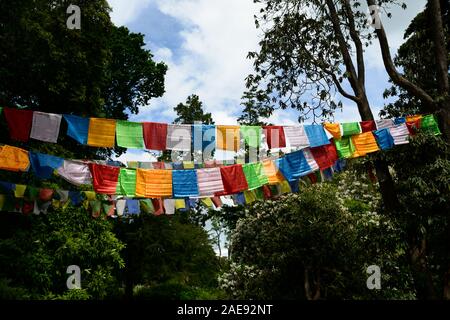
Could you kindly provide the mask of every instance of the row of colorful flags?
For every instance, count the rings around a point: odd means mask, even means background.
[[[12,140],[27,142],[30,138],[46,142],[57,143],[59,137],[62,120],[66,121],[67,129],[66,134],[81,144],[96,147],[112,148],[116,146],[135,149],[189,151],[193,149],[212,152],[214,150],[239,151],[242,143],[253,148],[259,148],[263,145],[269,149],[284,148],[288,147],[294,149],[315,148],[330,144],[330,139],[333,138],[339,151],[346,155],[355,152],[362,155],[372,151],[376,146],[372,137],[377,138],[378,147],[382,149],[390,144],[400,144],[407,143],[407,137],[414,133],[414,129],[421,128],[438,135],[440,132],[434,115],[414,116],[370,121],[339,123],[324,123],[320,125],[276,126],[249,126],[186,124],[171,124],[151,122],[132,122],[124,120],[97,118],[87,118],[74,115],[48,113],[26,109],[6,108],[0,108],[3,112]],[[366,148],[365,144],[371,145]]]
[[[333,173],[340,170],[345,159],[361,157],[373,152],[389,149],[395,146],[409,143],[409,137],[416,134],[419,130],[436,135],[440,133],[435,117],[431,115],[348,123],[325,123],[321,125],[253,127],[249,126],[171,125],[159,123],[135,123],[107,119],[83,118],[72,115],[60,115],[8,108],[0,109],[5,116],[12,139],[26,141],[30,138],[38,140],[57,143],[61,121],[65,118],[68,128],[67,134],[82,143],[93,145],[89,141],[100,141],[107,136],[113,137],[112,147],[116,142],[121,146],[132,146],[132,142],[123,144],[123,136],[133,141],[142,136],[144,147],[154,150],[173,150],[173,133],[184,128],[186,136],[179,137],[190,147],[193,132],[200,126],[201,132],[221,132],[223,128],[233,133],[233,150],[238,147],[238,139],[242,138],[247,145],[259,147],[263,137],[269,148],[283,148],[287,146],[297,150],[276,158],[268,158],[252,163],[232,163],[215,160],[200,163],[189,161],[175,163],[155,162],[130,162],[125,166],[119,162],[64,159],[56,156],[30,151],[8,145],[0,145],[0,169],[18,172],[31,171],[38,179],[47,180],[57,175],[76,186],[89,185],[95,191],[66,191],[32,187],[0,181],[0,210],[41,213],[46,211],[50,205],[61,207],[69,204],[85,206],[95,216],[99,216],[102,212],[109,216],[131,215],[146,212],[156,214],[172,214],[177,210],[187,210],[199,201],[210,207],[219,208],[224,203],[231,205],[250,203],[259,199],[269,199],[298,189],[299,181],[306,179],[311,182],[331,178]],[[213,134],[216,147],[226,149],[227,145]],[[99,142],[96,146],[107,146]]]
[[[31,186],[0,181],[0,211],[13,212],[27,214],[46,214],[49,208],[65,208],[70,205],[83,207],[90,212],[96,218],[101,216],[114,218],[123,217],[131,217],[144,213],[158,215],[164,214],[171,215],[178,211],[187,211],[198,206],[199,202],[208,208],[217,210],[224,206],[233,206],[249,204],[259,200],[273,199],[290,192],[298,192],[300,181],[305,184],[312,184],[325,180],[331,180],[333,172],[342,170],[345,162],[341,162],[338,166],[306,176],[294,182],[263,186],[253,190],[248,190],[229,196],[218,196],[202,198],[167,199],[161,198],[146,199],[140,198],[131,198],[124,196],[99,194],[93,191],[71,191],[47,188],[38,188]]]
[[[270,158],[252,163],[226,165],[217,161],[211,161],[199,164],[188,162],[182,163],[178,167],[174,164],[168,165],[164,163],[131,163],[133,167],[118,166],[117,163],[103,163],[96,161],[83,161],[67,159],[26,150],[8,145],[0,146],[0,169],[23,172],[31,170],[35,176],[43,180],[50,179],[55,174],[76,186],[91,185],[96,193],[110,195],[119,195],[136,198],[163,198],[167,199],[206,198],[236,194],[257,189],[267,185],[285,185],[317,171],[321,172],[335,166],[339,160],[359,157],[395,146],[409,143],[409,137],[419,130],[424,130],[436,134],[440,133],[433,115],[406,120],[405,122],[393,123],[383,120],[384,128],[357,133],[362,126],[371,129],[368,125],[358,123],[352,124],[342,124],[344,133],[351,133],[351,135],[341,135],[338,125],[325,124],[324,127],[335,136],[322,145],[315,147],[307,147],[284,155],[276,159]],[[323,129],[321,125],[314,127]]]

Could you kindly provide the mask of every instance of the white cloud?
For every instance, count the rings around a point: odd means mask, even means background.
[[[108,0],[109,5],[111,6],[113,10],[111,14],[111,18],[115,25],[121,26],[131,22],[138,18],[143,9],[144,9],[150,4],[151,0]]]
[[[273,112],[273,114],[267,119],[263,119],[265,122],[274,124],[275,125],[298,125],[298,118],[299,117],[295,116],[295,111],[289,110],[282,110],[278,109]]]
[[[137,150],[133,150],[129,149],[127,152],[123,154],[119,157],[116,157],[113,159],[121,162],[125,164],[129,161],[150,162],[155,162],[157,161],[157,157],[156,157],[151,154],[147,152]]]
[[[253,16],[257,8],[251,1],[233,0],[156,0],[156,5],[162,13],[175,19],[183,26],[183,30],[179,33],[182,41],[176,55],[169,48],[158,48],[154,51],[156,60],[161,60],[168,64],[169,68],[165,81],[166,92],[163,98],[158,100],[157,106],[167,106],[161,112],[164,117],[174,118],[173,107],[182,102],[191,94],[199,95],[207,112],[211,112],[216,122],[229,124],[236,123],[235,115],[241,112],[240,99],[245,88],[244,79],[252,70],[251,61],[246,58],[248,52],[256,49],[258,41],[257,31],[254,25]],[[153,102],[153,108],[143,108],[141,112],[150,116],[155,110]]]

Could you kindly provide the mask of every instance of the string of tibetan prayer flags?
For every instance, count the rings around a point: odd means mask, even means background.
[[[95,191],[100,194],[147,198],[185,198],[210,197],[236,194],[241,192],[254,190],[266,185],[283,184],[297,180],[316,171],[323,171],[335,165],[339,158],[333,143],[325,146],[299,150],[274,160],[268,159],[255,163],[226,165],[217,161],[209,162],[196,167],[192,161],[179,168],[169,169],[161,166],[162,163],[155,163],[154,168],[124,168],[120,163],[103,161],[85,161],[66,159],[46,154],[38,153],[7,145],[0,146],[0,168],[4,170],[20,172],[32,171],[37,178],[44,180],[50,179],[55,175],[76,186],[91,185]]]
[[[144,212],[172,214],[176,209],[189,208],[191,200],[201,201],[206,205],[219,207],[231,196],[235,204],[249,203],[261,199],[266,199],[297,190],[300,179],[308,178],[313,184],[320,179],[330,179],[333,173],[340,170],[345,159],[362,157],[372,153],[409,143],[409,138],[419,130],[436,135],[440,133],[435,117],[431,115],[337,124],[286,126],[265,126],[177,125],[147,122],[139,123],[118,120],[94,118],[84,118],[73,115],[62,115],[7,108],[2,108],[12,139],[24,142],[30,139],[57,143],[63,118],[67,124],[67,135],[80,143],[98,147],[113,147],[117,145],[128,148],[159,150],[191,151],[192,146],[203,151],[213,148],[230,151],[239,151],[241,141],[253,148],[260,148],[264,142],[268,148],[288,148],[289,153],[275,159],[267,159],[254,163],[235,163],[229,164],[216,160],[209,160],[202,163],[187,161],[177,163],[151,162],[128,162],[128,168],[117,162],[101,161],[82,161],[62,158],[6,145],[0,146],[0,169],[15,172],[32,171],[37,178],[44,180],[50,179],[55,175],[76,186],[91,185],[94,191],[73,192],[34,188],[5,182],[0,182],[0,211],[8,204],[7,210],[38,213],[46,211],[49,205],[62,206],[70,200],[72,204],[81,203],[91,210],[94,217],[104,212],[108,215],[134,214]]]
[[[208,151],[221,150],[237,152],[243,143],[251,148],[260,148],[264,145],[269,149],[284,148],[297,149],[312,148],[328,145],[330,138],[337,140],[344,140],[339,143],[338,150],[347,157],[352,157],[354,151],[364,154],[372,151],[374,146],[371,134],[376,138],[381,135],[381,139],[385,139],[385,133],[380,133],[380,130],[387,129],[392,137],[395,145],[407,143],[407,136],[414,134],[417,129],[436,134],[441,134],[434,115],[416,116],[370,121],[339,123],[325,123],[321,125],[277,126],[253,126],[185,124],[169,124],[150,122],[144,122],[140,123],[120,120],[97,118],[86,118],[67,114],[61,115],[23,109],[17,109],[4,107],[3,112],[9,131],[11,139],[23,142],[33,139],[46,142],[57,143],[63,118],[66,123],[67,130],[66,134],[80,144],[96,147],[114,148],[116,146],[135,149],[144,149],[160,151],[170,150],[179,151],[192,151],[193,146],[195,150]],[[368,142],[372,143],[372,147],[364,151],[361,142]],[[389,145],[388,141],[381,143],[377,140],[379,147]],[[367,134],[350,140],[348,138],[360,135]]]
[[[58,189],[42,188],[0,181],[0,211],[13,212],[27,214],[46,214],[49,208],[65,208],[69,205],[85,207],[95,218],[99,218],[102,214],[113,218],[131,216],[144,213],[157,215],[166,214],[174,214],[176,210],[185,211],[197,206],[200,201],[205,206],[217,210],[224,205],[233,206],[247,204],[260,200],[273,199],[290,192],[298,192],[300,180],[289,182],[285,180],[265,186],[265,182],[255,178],[256,183],[250,182],[253,190],[246,190],[230,196],[223,196],[188,198],[136,198],[132,191],[128,194],[120,195],[110,195],[100,194],[93,191],[71,191]],[[225,187],[221,184],[220,173],[220,168],[207,168],[208,178],[199,183],[199,194],[211,194],[223,191]],[[316,183],[323,180],[330,180],[335,169],[330,168],[318,174],[311,174],[302,178],[303,183]],[[197,193],[194,186],[179,185],[180,189],[176,189],[180,196],[184,196]],[[190,182],[193,178],[194,173],[189,171],[180,171],[185,182]],[[252,165],[249,174],[255,177],[261,176],[257,171],[261,169],[259,165]],[[125,188],[128,183],[133,184],[133,178],[124,176]],[[121,172],[129,174],[128,169],[120,168]],[[127,190],[135,190],[132,186]]]

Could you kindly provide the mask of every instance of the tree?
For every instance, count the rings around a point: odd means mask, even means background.
[[[143,34],[130,33],[127,28],[113,26],[109,16],[110,8],[105,0],[88,1],[84,0],[53,3],[42,0],[35,1],[20,0],[13,2],[2,1],[0,5],[2,31],[0,35],[0,104],[7,106],[22,106],[46,112],[65,113],[95,117],[110,117],[118,119],[128,119],[128,113],[138,113],[138,107],[147,105],[151,98],[163,96],[164,91],[164,78],[167,68],[166,64],[153,62],[151,52],[144,48]],[[64,136],[60,139],[65,148],[57,150],[56,154],[71,151],[75,157],[109,156],[111,152],[107,150],[81,146]],[[67,14],[66,9],[71,4],[76,4],[81,8],[82,22],[81,30],[69,30],[66,25]],[[42,144],[35,143],[31,146],[39,149]],[[117,148],[119,154],[124,149]]]
[[[435,58],[433,54],[432,33],[431,27],[427,19],[427,10],[424,10],[413,19],[404,34],[405,41],[400,47],[394,59],[395,66],[402,69],[404,76],[412,81],[413,83],[418,84],[435,99],[439,96],[436,84],[438,82],[435,65]],[[411,114],[428,113],[432,111],[419,99],[401,87],[394,85],[385,91],[384,96],[397,98],[396,101],[387,105],[382,112],[382,115],[388,115],[392,117],[398,117]],[[442,7],[444,17],[448,17],[450,8],[444,0]],[[449,37],[450,23],[450,19],[443,19],[447,21],[446,33],[446,37]],[[447,50],[450,50],[450,41],[447,44]]]
[[[132,297],[133,288],[137,285],[144,286],[145,290],[141,287],[139,295],[146,298],[181,299],[186,291],[192,290],[197,287],[212,290],[216,285],[216,277],[218,270],[218,260],[214,252],[206,231],[201,227],[190,222],[187,214],[178,213],[174,216],[160,216],[144,215],[134,220],[132,224],[123,223],[116,226],[119,237],[127,243],[127,247],[124,252],[127,268],[124,279],[126,283],[126,290],[128,298]]]
[[[8,287],[13,288],[23,288],[25,292],[12,298],[17,299],[31,298],[36,299],[46,299],[67,294],[66,281],[69,275],[65,272],[70,265],[78,265],[81,270],[81,287],[89,298],[102,299],[114,295],[118,284],[114,276],[117,271],[125,266],[120,254],[125,245],[114,236],[111,223],[104,219],[94,219],[82,208],[56,209],[46,215],[28,217],[3,213],[1,217],[0,248],[0,263],[2,267],[0,278],[9,280]]]
[[[349,0],[339,1],[328,0],[316,1],[254,0],[264,5],[255,20],[256,26],[263,29],[264,35],[259,52],[250,52],[248,56],[254,60],[255,74],[247,77],[248,94],[256,95],[257,100],[265,105],[264,114],[275,103],[282,109],[291,107],[300,111],[300,120],[310,117],[315,121],[317,117],[324,118],[331,117],[335,109],[342,106],[341,102],[336,100],[336,93],[354,102],[363,121],[374,119],[366,93],[365,80],[364,47],[370,43],[372,36],[366,27],[366,17],[364,13],[353,9],[361,4],[359,0],[352,5]],[[390,211],[395,211],[399,206],[392,179],[386,162],[380,160],[376,164],[377,175],[386,208]],[[355,55],[351,53],[354,46]]]
[[[403,262],[401,252],[405,245],[395,231],[397,227],[387,218],[376,213],[379,195],[369,181],[353,171],[342,175],[336,184],[326,183],[303,187],[299,194],[290,194],[274,201],[256,202],[245,209],[245,216],[239,220],[232,236],[231,270],[220,277],[220,284],[233,299],[303,299],[308,300],[331,299],[356,299],[407,298],[413,297],[413,291],[410,287],[411,280],[408,273],[408,265]],[[366,286],[366,268],[373,264],[380,266],[383,271],[382,275],[383,291],[369,291]],[[369,204],[367,198],[373,200]]]
[[[14,107],[19,106],[45,112],[68,113],[90,117],[110,117],[118,119],[128,119],[128,114],[138,112],[140,107],[147,105],[151,98],[162,96],[164,92],[164,79],[167,68],[166,64],[153,61],[153,55],[145,47],[143,35],[130,32],[127,28],[113,26],[109,15],[110,9],[106,0],[51,1],[37,0],[19,0],[14,2],[0,1],[0,105]],[[20,217],[26,222],[20,224],[13,215],[2,216],[14,232],[3,234],[1,256],[11,258],[4,262],[18,267],[17,277],[23,276],[23,281],[13,275],[13,269],[3,276],[12,279],[11,284],[25,286],[41,295],[48,291],[46,298],[54,298],[54,294],[60,294],[65,284],[63,265],[82,263],[87,267],[82,276],[86,280],[85,285],[91,298],[104,298],[107,286],[115,282],[118,273],[111,270],[123,264],[120,254],[123,245],[110,231],[111,221],[95,220],[82,208],[71,208],[65,211],[49,210],[48,215]],[[31,141],[25,145],[9,140],[3,117],[0,128],[1,142],[19,146],[36,151],[66,158],[85,159],[105,159],[111,156],[112,150],[78,145],[65,135],[61,135],[58,144],[50,144]],[[41,187],[51,186],[68,190],[74,189],[55,176],[49,181],[42,181],[31,174],[1,173],[1,180]],[[71,3],[81,7],[81,30],[69,30],[66,25],[67,14],[66,9]],[[45,271],[26,276],[22,274],[23,270],[30,272],[41,267]],[[14,256],[9,254],[10,245],[19,240]],[[66,129],[63,121],[61,133]],[[117,147],[116,153],[124,151]],[[118,290],[116,282],[114,290]]]
[[[412,139],[411,143],[403,147],[400,152],[391,151],[386,154],[396,173],[397,190],[402,208],[397,214],[390,216],[402,229],[408,244],[408,255],[418,299],[450,299],[450,246],[450,232],[450,219],[447,214],[450,210],[450,191],[449,187],[450,175],[450,147],[439,137],[420,134]]]
[[[173,109],[177,113],[177,117],[174,121],[175,124],[193,124],[196,122],[200,122],[203,124],[214,124],[214,121],[212,120],[211,113],[205,113],[203,109],[203,104],[200,100],[199,96],[193,94],[188,97],[185,103],[180,103]]]
[[[385,68],[391,79],[394,83],[405,90],[412,96],[421,101],[428,112],[438,113],[441,127],[447,142],[450,143],[450,89],[448,72],[449,68],[448,41],[445,31],[446,27],[443,22],[446,21],[448,27],[448,1],[429,0],[424,15],[429,26],[429,32],[432,51],[432,55],[434,59],[434,66],[436,81],[435,85],[437,89],[428,91],[424,84],[416,82],[414,78],[405,73],[401,74],[396,68],[391,56],[388,38],[381,22],[379,28],[375,28],[374,32],[377,36],[381,51]],[[367,0],[368,6],[376,6],[376,0]]]
[[[261,118],[268,118],[272,112],[272,108],[267,108],[263,101],[266,99],[265,94],[259,95],[257,93],[245,92],[242,98],[243,102],[242,104],[244,107],[243,111],[241,115],[238,119],[239,125],[245,125],[262,126],[267,125],[265,122],[261,121]]]

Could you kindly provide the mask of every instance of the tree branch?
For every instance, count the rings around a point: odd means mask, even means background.
[[[394,83],[407,91],[412,95],[420,99],[429,107],[433,110],[437,108],[435,103],[432,97],[426,93],[423,89],[411,82],[401,75],[396,69],[394,64],[390,53],[388,40],[383,26],[380,21],[380,27],[375,29],[375,32],[378,37],[379,42],[386,71]],[[370,6],[376,6],[375,0],[367,0],[367,4]]]
[[[361,93],[360,87],[358,81],[358,76],[357,74],[349,52],[348,47],[340,26],[340,19],[337,13],[333,0],[325,0],[330,13],[330,17],[339,45],[343,58],[346,69],[350,76],[349,81],[356,95],[359,96]]]
[[[440,94],[445,96],[449,94],[448,65],[447,54],[447,50],[445,42],[445,37],[442,18],[442,14],[439,0],[428,0],[429,5],[432,35],[433,35],[434,50],[437,66],[437,84]]]
[[[343,0],[344,7],[346,12],[349,24],[350,35],[355,45],[357,56],[358,78],[358,80],[361,86],[365,86],[365,69],[363,51],[363,46],[360,38],[356,30],[354,16],[349,0]]]
[[[329,72],[331,73],[325,72],[331,76],[334,83],[338,91],[342,96],[355,102],[356,103],[360,102],[360,100],[359,98],[348,93],[344,90],[341,84],[337,78],[336,79],[336,75],[331,72]]]

